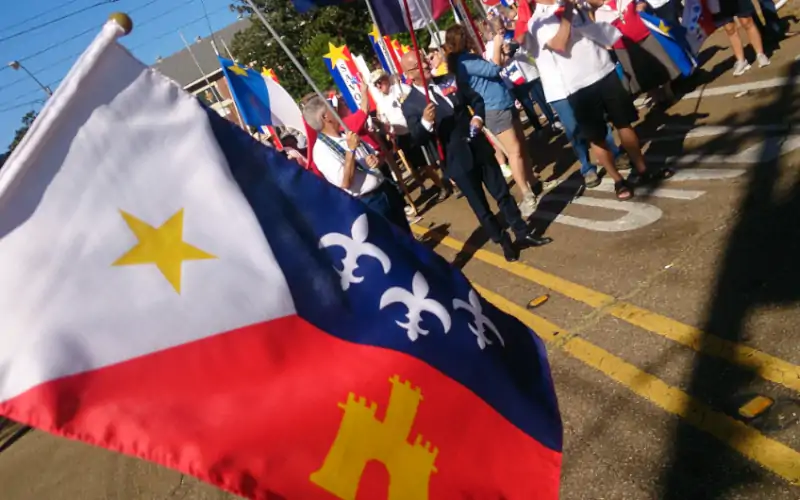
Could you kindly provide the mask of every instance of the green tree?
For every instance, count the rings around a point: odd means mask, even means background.
[[[353,53],[362,55],[369,61],[373,56],[367,33],[371,32],[371,23],[364,2],[354,2],[336,6],[319,8],[303,14],[297,13],[290,0],[255,0],[258,6],[271,25],[281,36],[283,41],[306,69],[310,70],[313,81],[323,89],[331,87],[332,81],[321,59],[328,51],[327,42],[346,43]],[[312,91],[291,62],[258,19],[253,17],[253,25],[235,36],[231,47],[235,57],[242,63],[274,68],[281,83],[291,94],[298,98]],[[249,9],[241,3],[235,7],[239,12],[250,14]]]
[[[22,117],[22,126],[16,130],[15,135],[5,154],[0,155],[0,167],[4,164],[7,159],[22,140],[33,123],[37,115],[36,111],[30,111]]]

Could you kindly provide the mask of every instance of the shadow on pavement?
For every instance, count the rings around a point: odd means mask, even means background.
[[[746,343],[745,322],[755,309],[767,305],[786,305],[800,302],[800,225],[797,218],[800,213],[800,181],[795,177],[788,179],[781,175],[780,155],[774,155],[770,147],[771,140],[764,140],[761,161],[749,169],[746,188],[724,252],[721,256],[715,285],[707,307],[706,318],[702,330],[732,342]],[[740,471],[741,455],[728,447],[718,446],[701,449],[696,446],[699,431],[680,421],[676,429],[669,461],[661,478],[662,498],[683,500],[691,498],[713,499],[722,498],[739,486],[759,481],[760,474],[739,474],[732,471]],[[726,408],[722,402],[746,391],[756,375],[750,371],[727,377],[719,377],[719,361],[703,355],[696,355],[688,391],[692,396],[717,408]],[[756,111],[758,115],[773,117],[790,117],[798,108],[793,86],[785,86],[776,100]],[[800,61],[790,67],[790,76],[797,77],[800,72]],[[773,139],[786,139],[787,131],[781,136]],[[745,437],[732,435],[730,441]],[[707,337],[702,343],[712,344]]]

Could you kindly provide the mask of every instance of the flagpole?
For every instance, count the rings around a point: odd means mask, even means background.
[[[425,24],[431,36],[431,39],[436,41],[440,47],[443,47],[442,41],[439,35],[440,31],[439,27],[435,20],[431,11],[428,7],[424,0],[414,0],[418,8],[423,11],[423,15],[427,17],[430,21]],[[430,27],[431,23],[435,30],[435,37],[433,32]]]
[[[481,53],[485,51],[485,46],[481,38],[478,33],[477,28],[475,24],[474,19],[463,1],[464,0],[454,0],[455,5],[459,6],[462,11],[463,16],[466,18],[467,22],[465,25],[467,27],[467,31],[470,33],[480,49],[481,49]]]
[[[403,0],[404,10],[407,23],[417,61],[417,66],[421,81],[421,85],[424,90],[424,95],[427,103],[430,104],[430,99],[428,92],[427,80],[424,73],[418,41],[414,29],[408,2],[408,0]]]
[[[255,14],[270,33],[273,38],[278,44],[312,89],[323,101],[328,110],[331,114],[345,131],[349,132],[350,130],[339,115],[339,113],[333,107],[301,64],[289,48],[285,44],[278,34],[254,3],[253,0],[243,0],[248,4]]]

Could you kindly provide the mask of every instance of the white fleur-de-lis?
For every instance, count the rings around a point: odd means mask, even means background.
[[[495,325],[483,314],[480,300],[478,295],[474,290],[470,290],[468,298],[469,303],[459,299],[454,299],[453,304],[454,309],[464,309],[474,316],[474,323],[469,324],[469,328],[475,334],[480,349],[483,350],[487,345],[491,345],[492,341],[486,336],[487,328],[492,331],[499,341],[502,346],[504,346],[504,341]]]
[[[420,327],[422,312],[427,311],[436,316],[442,324],[446,334],[451,328],[451,319],[447,310],[440,302],[426,297],[431,289],[421,272],[416,272],[413,278],[411,292],[401,287],[392,287],[385,291],[381,297],[379,306],[380,310],[393,303],[402,303],[408,308],[407,323],[396,321],[397,325],[406,330],[408,336],[411,341],[416,341],[420,335],[426,335],[430,332]]]
[[[342,289],[347,290],[351,284],[362,283],[364,276],[355,276],[354,272],[358,267],[358,258],[362,256],[373,257],[379,261],[386,275],[391,269],[391,262],[387,254],[376,245],[366,242],[369,228],[367,215],[362,213],[354,222],[351,228],[352,237],[339,233],[328,233],[321,238],[319,244],[320,248],[339,246],[345,250],[345,255],[342,261],[342,270],[336,270],[340,276]]]

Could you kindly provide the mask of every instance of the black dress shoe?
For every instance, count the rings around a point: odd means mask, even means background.
[[[500,244],[502,248],[504,257],[508,262],[516,262],[519,256],[518,251],[516,247],[512,242],[509,236],[506,233],[501,240]]]
[[[539,237],[532,234],[528,234],[523,237],[518,237],[516,240],[517,245],[521,247],[527,248],[532,247],[539,247],[551,243],[553,240],[549,237]]]

